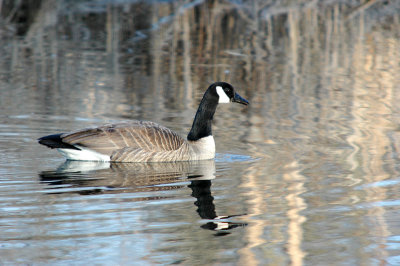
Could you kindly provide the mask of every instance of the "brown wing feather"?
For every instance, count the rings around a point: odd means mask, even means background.
[[[70,144],[80,145],[104,154],[110,155],[115,151],[126,148],[137,149],[154,152],[171,151],[179,149],[184,142],[184,139],[171,130],[153,122],[145,121],[130,121],[128,122],[124,122],[104,125],[96,128],[90,128],[64,134],[62,137],[63,142]]]

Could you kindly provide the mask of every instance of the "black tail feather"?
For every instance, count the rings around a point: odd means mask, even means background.
[[[56,148],[71,149],[80,150],[80,149],[70,144],[63,142],[63,141],[61,136],[65,133],[61,133],[59,134],[55,134],[42,137],[38,139],[38,142],[41,144],[53,149]]]

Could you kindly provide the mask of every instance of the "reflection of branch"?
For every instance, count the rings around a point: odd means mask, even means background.
[[[270,17],[277,16],[284,14],[287,14],[291,12],[302,12],[303,9],[313,8],[317,8],[316,7],[318,3],[318,0],[312,0],[312,1],[305,3],[301,3],[293,5],[284,6],[280,5],[270,6],[265,6],[261,8],[259,12],[260,12],[262,18],[266,18]]]
[[[353,18],[362,12],[370,7],[378,1],[376,0],[371,0],[367,2],[363,4],[362,4],[356,8],[347,16],[345,20],[348,20]]]
[[[8,23],[12,21],[15,16],[17,12],[20,8],[22,4],[21,5],[21,0],[18,0],[14,5],[14,6],[5,18],[5,22]],[[0,12],[2,12],[4,5],[5,5],[3,1],[1,0],[0,1]]]

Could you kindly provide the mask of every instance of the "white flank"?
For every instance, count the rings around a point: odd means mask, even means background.
[[[70,160],[89,161],[110,161],[110,156],[105,155],[89,149],[84,148],[80,146],[76,146],[82,150],[68,149],[58,149],[59,152],[65,157]]]
[[[229,103],[230,101],[230,99],[226,94],[221,86],[217,86],[216,89],[217,93],[219,96],[219,103]]]

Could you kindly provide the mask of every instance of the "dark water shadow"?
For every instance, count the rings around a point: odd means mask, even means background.
[[[230,219],[245,214],[236,214],[225,216],[219,216],[217,215],[213,197],[211,191],[212,181],[215,177],[216,168],[214,159],[205,161],[166,163],[132,163],[126,164],[118,163],[94,162],[66,161],[55,170],[43,171],[39,173],[40,182],[48,184],[48,194],[74,194],[85,195],[150,192],[180,189],[187,187],[191,189],[191,196],[197,200],[193,203],[197,206],[197,212],[202,219],[209,220],[206,224],[201,225],[201,228],[209,230],[216,231],[216,236],[222,236],[228,234],[230,229],[246,226],[246,223],[241,223],[231,222]],[[144,197],[140,200],[151,200],[167,198],[169,196],[160,196],[156,196]],[[189,186],[185,183],[189,181]]]

